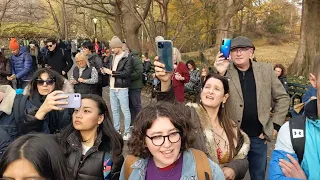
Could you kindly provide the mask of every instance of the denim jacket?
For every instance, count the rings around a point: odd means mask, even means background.
[[[187,150],[183,152],[183,160],[181,180],[198,180],[195,161],[193,154],[191,150]],[[130,167],[134,169],[129,177],[129,180],[144,180],[145,178],[147,165],[149,160],[148,158],[146,159],[138,159],[133,163],[134,164]],[[212,173],[213,180],[225,180],[224,174],[219,166],[211,160],[209,159],[210,166]],[[124,175],[124,165],[123,165],[121,170],[120,179],[121,180],[125,180]]]

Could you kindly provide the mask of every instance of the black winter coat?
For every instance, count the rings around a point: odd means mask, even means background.
[[[69,169],[73,176],[75,180],[104,180],[104,162],[108,161],[108,158],[111,157],[110,153],[111,149],[110,143],[108,138],[103,137],[102,131],[99,132],[96,140],[93,147],[90,148],[87,153],[83,157],[82,152],[82,147],[80,135],[79,131],[75,131],[69,135],[67,139],[67,147],[63,147],[66,153],[66,157],[69,164]],[[109,177],[110,180],[118,180],[120,175],[121,168],[124,160],[122,155],[112,164],[111,171]],[[61,144],[61,140],[58,133],[56,137],[59,143]]]
[[[115,82],[114,87],[117,88],[128,88],[130,84],[131,78],[131,74],[133,70],[133,62],[132,57],[125,53],[121,60],[119,62],[116,71],[112,71],[112,75],[111,76],[115,78]],[[109,67],[108,68],[112,70],[114,59],[115,56],[113,56],[113,59],[111,63],[109,63]]]
[[[283,85],[286,91],[287,93],[289,88],[288,85],[288,84],[286,76],[282,76],[278,77],[278,78]]]
[[[62,71],[65,71],[67,74],[70,69],[71,69],[73,65],[73,61],[71,58],[71,54],[66,51],[65,50],[60,48],[57,46],[54,51],[48,51],[48,52],[45,58],[45,65],[46,63],[49,67],[57,72],[62,75]],[[65,77],[67,78],[66,74]]]

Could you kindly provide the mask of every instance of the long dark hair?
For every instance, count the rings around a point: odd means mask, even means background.
[[[41,68],[34,73],[32,78],[30,82],[30,97],[32,98],[35,92],[38,92],[37,85],[37,84],[36,80],[40,78],[41,74],[46,73],[50,76],[48,77],[55,80],[55,87],[53,91],[58,90],[62,90],[64,85],[64,82],[65,78],[56,72],[50,69],[46,68]]]
[[[234,140],[238,139],[237,138],[237,136],[234,131],[234,128],[237,128],[237,125],[231,120],[225,104],[224,103],[224,108],[221,102],[218,113],[218,117],[219,123],[224,130],[225,130],[227,138],[229,142],[229,150],[230,154],[229,157],[229,161],[232,160],[233,156],[237,153],[237,149],[235,146]],[[229,92],[229,87],[228,80],[227,78],[214,73],[209,73],[206,77],[203,84],[202,85],[202,90],[208,80],[208,79],[213,78],[220,80],[222,82],[224,90],[224,95],[228,94]],[[236,133],[239,134],[239,132]],[[201,103],[200,104],[203,106]]]
[[[108,142],[111,147],[112,160],[113,162],[117,162],[117,161],[122,154],[123,142],[123,140],[121,136],[114,128],[113,123],[111,118],[106,104],[104,100],[100,96],[92,94],[85,94],[87,95],[82,95],[82,99],[89,99],[95,102],[96,103],[99,110],[99,115],[104,115],[104,119],[102,123],[100,124],[98,129],[103,131],[102,132],[103,136],[102,137],[102,142]],[[69,135],[76,131],[77,131],[73,126],[72,122],[71,124],[64,129],[61,134],[61,144],[65,151],[65,155],[71,153],[66,150],[70,149],[68,147],[67,139]]]
[[[0,166],[0,172],[1,178],[9,165],[13,162],[20,159],[26,159],[32,164],[39,174],[41,176],[47,179],[51,179],[53,180],[57,179],[62,180],[70,180],[69,174],[67,170],[67,163],[61,148],[53,138],[47,135],[41,134],[28,134],[20,137],[13,142],[8,148],[3,155]]]

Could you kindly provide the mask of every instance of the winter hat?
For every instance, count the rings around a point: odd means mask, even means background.
[[[20,48],[19,43],[18,43],[16,38],[12,38],[10,41],[9,46],[10,50],[16,50]]]
[[[117,36],[113,36],[113,37],[110,42],[109,44],[111,48],[122,48],[123,44],[123,43]]]

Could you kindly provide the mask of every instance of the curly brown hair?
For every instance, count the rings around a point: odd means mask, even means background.
[[[281,69],[281,73],[280,76],[285,76],[286,74],[286,68],[281,64],[276,64],[274,67],[274,71],[276,67],[277,68],[280,68]]]
[[[148,148],[147,148],[145,140],[146,136],[146,132],[152,125],[155,120],[159,117],[165,117],[169,118],[172,124],[180,131],[181,139],[181,147],[180,152],[182,152],[190,147],[192,143],[192,137],[188,136],[188,132],[192,131],[192,125],[189,117],[186,116],[187,107],[183,105],[178,104],[174,104],[166,102],[161,102],[161,101],[154,104],[150,104],[141,111],[136,118],[132,132],[131,138],[129,139],[128,144],[129,154],[133,155],[137,157],[145,159],[152,156]]]

